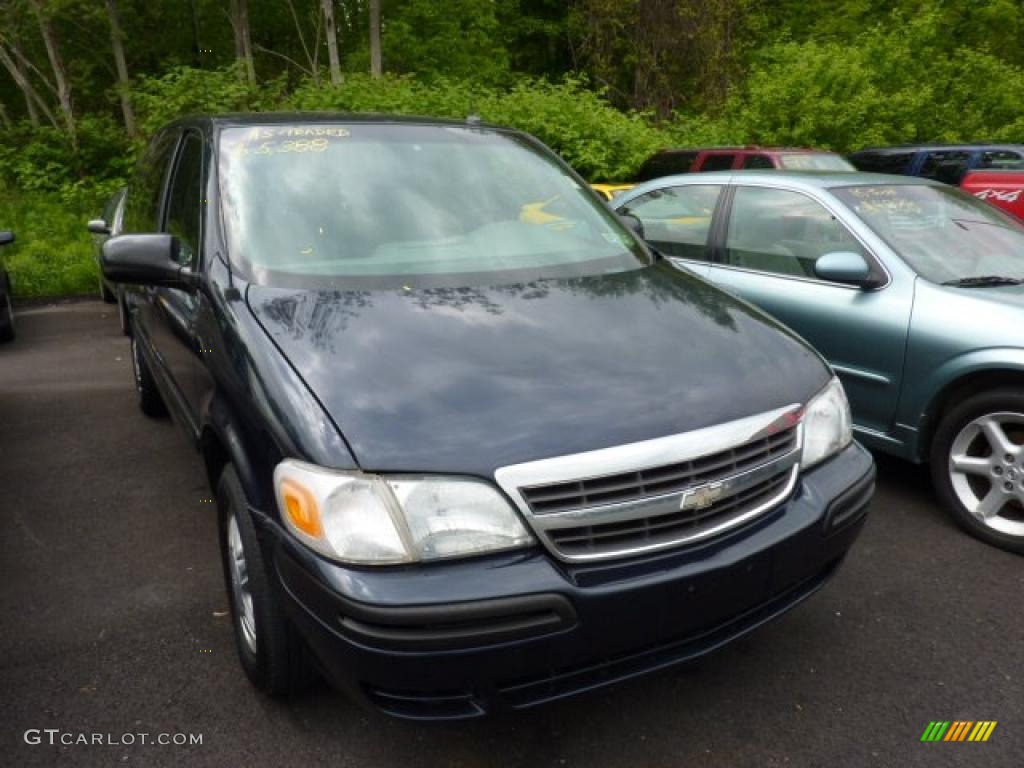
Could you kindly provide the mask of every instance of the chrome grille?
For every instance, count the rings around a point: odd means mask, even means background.
[[[562,483],[521,488],[522,495],[535,515],[549,514],[677,492],[727,476],[741,473],[790,453],[796,444],[797,436],[795,426],[788,429],[715,454],[664,466],[631,472]]]
[[[732,422],[659,439],[500,468],[494,476],[499,484],[517,504],[540,539],[556,557],[569,562],[582,562],[634,555],[700,541],[725,532],[778,506],[793,492],[798,476],[802,438],[801,409],[795,405]]]
[[[783,472],[703,510],[684,511],[614,523],[552,529],[548,535],[552,544],[563,554],[576,557],[599,553],[609,548],[657,545],[662,542],[670,543],[699,531],[708,524],[763,503],[777,495],[788,483],[790,472]]]

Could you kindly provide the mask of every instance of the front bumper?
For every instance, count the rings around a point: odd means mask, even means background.
[[[476,717],[499,708],[523,709],[699,657],[744,634],[798,604],[828,581],[859,533],[874,487],[874,464],[865,450],[855,443],[839,455],[803,475],[789,502],[738,529],[702,545],[626,560],[588,565],[562,564],[538,549],[447,563],[373,569],[344,567],[324,560],[298,544],[270,519],[261,515],[264,544],[276,566],[287,611],[332,683],[398,717],[432,720]]]

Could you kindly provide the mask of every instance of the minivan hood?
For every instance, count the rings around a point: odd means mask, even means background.
[[[831,374],[815,352],[753,308],[665,262],[652,267],[617,274],[486,287],[377,291],[300,290],[250,284],[246,294],[250,310],[339,427],[363,470],[453,473],[490,477],[500,466],[680,433],[797,403],[804,403],[826,384]]]

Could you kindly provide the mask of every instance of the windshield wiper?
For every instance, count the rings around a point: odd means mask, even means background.
[[[1024,279],[995,275],[986,275],[984,276],[977,276],[960,278],[943,282],[943,285],[968,288],[975,287],[984,287],[1008,285],[1017,285],[1024,284]]]

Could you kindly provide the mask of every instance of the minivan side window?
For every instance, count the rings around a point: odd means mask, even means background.
[[[1024,168],[1024,158],[1020,153],[1008,150],[993,150],[983,152],[980,161],[979,167],[985,169],[1009,169],[1018,170]]]
[[[736,156],[732,154],[713,154],[705,156],[699,171],[710,171],[727,170],[732,168]]]
[[[772,169],[775,167],[773,162],[768,156],[758,154],[756,155],[749,155],[744,158],[742,166],[745,169]]]
[[[645,181],[665,176],[685,173],[689,172],[692,165],[697,156],[697,152],[677,151],[659,153],[648,159],[641,168],[636,177],[636,181]]]
[[[920,176],[953,185],[959,184],[966,172],[970,161],[970,152],[964,151],[934,151],[927,154],[921,167]]]
[[[726,242],[726,263],[733,266],[781,275],[809,278],[815,278],[814,265],[818,258],[830,252],[852,251],[868,257],[866,251],[844,225],[819,203],[794,191],[755,187],[738,187],[732,202]]]
[[[849,156],[850,160],[858,170],[868,172],[894,174],[905,174],[914,155],[913,150],[908,152],[886,153],[860,153]]]
[[[179,239],[180,246],[176,260],[184,266],[192,267],[199,249],[202,212],[202,141],[196,134],[191,133],[186,136],[179,153],[169,193],[165,231]]]
[[[137,165],[130,185],[132,191],[127,201],[124,219],[124,232],[149,233],[160,231],[160,206],[164,183],[171,156],[176,146],[179,134],[173,131],[167,131],[155,137]]]
[[[655,190],[639,197],[623,208],[621,212],[637,217],[643,224],[645,239],[666,256],[704,261],[708,260],[706,245],[711,226],[712,217],[722,187],[718,185],[688,185]]]

